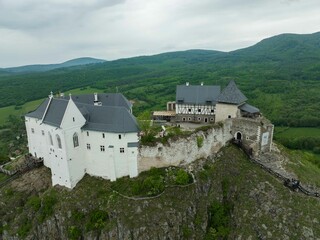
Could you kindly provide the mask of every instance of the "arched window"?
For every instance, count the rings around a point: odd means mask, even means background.
[[[49,139],[51,147],[52,145],[53,147],[53,141],[52,136],[50,132],[48,132]]]
[[[74,133],[73,138],[73,143],[74,147],[78,147],[79,145],[78,134],[76,133]]]
[[[58,145],[58,148],[61,149],[62,149],[61,140],[60,136],[57,134],[56,137]]]

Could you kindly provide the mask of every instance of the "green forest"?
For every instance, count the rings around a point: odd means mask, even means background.
[[[151,56],[145,56],[67,68],[62,68],[40,73],[14,73],[0,72],[0,107],[10,106],[14,105],[17,108],[26,102],[46,97],[50,91],[56,93],[89,86],[105,92],[121,92],[128,98],[135,101],[134,112],[136,116],[146,110],[156,110],[165,108],[167,101],[174,100],[176,85],[185,83],[196,84],[203,82],[208,85],[213,84],[225,86],[232,78],[248,98],[250,103],[258,107],[266,117],[279,126],[320,127],[320,33],[304,35],[285,34],[266,39],[251,47],[230,52],[223,52],[203,50],[193,50],[167,53]]]

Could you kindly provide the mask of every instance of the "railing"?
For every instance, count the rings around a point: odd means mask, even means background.
[[[0,183],[0,187],[2,187],[7,184],[13,180],[17,178],[22,174],[31,170],[35,168],[41,167],[43,164],[43,158],[36,158],[31,155],[32,154],[29,154],[25,155],[25,161],[17,167],[15,169],[11,170],[10,171],[3,168],[4,165],[0,166],[1,171],[11,177],[8,178],[4,181]]]
[[[250,161],[258,165],[263,169],[273,175],[279,179],[283,181],[284,185],[291,189],[291,190],[295,191],[299,190],[306,195],[320,198],[320,193],[311,191],[301,185],[299,180],[294,179],[290,179],[284,176],[268,167],[267,167],[254,158],[252,152],[253,154],[252,148],[249,148],[243,144],[241,140],[232,139],[232,143],[237,146],[244,151],[244,152],[248,157]]]

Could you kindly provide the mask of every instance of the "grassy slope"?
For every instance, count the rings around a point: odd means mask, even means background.
[[[292,128],[286,127],[276,127],[275,130],[275,136],[281,138],[287,138],[306,137],[319,137],[320,135],[320,128],[296,128],[290,127]]]
[[[222,188],[225,192],[225,198],[234,205],[231,217],[229,238],[234,239],[240,235],[243,239],[264,237],[268,236],[273,239],[311,239],[304,235],[306,230],[312,230],[314,236],[320,237],[320,229],[317,223],[320,219],[317,211],[320,207],[320,200],[295,193],[284,187],[282,183],[250,162],[246,158],[240,151],[233,147],[223,148],[222,154],[216,163],[208,163],[208,167],[196,174],[197,184],[186,188],[168,188],[161,197],[152,200],[134,201],[122,198],[108,189],[111,182],[87,176],[71,191],[57,187],[48,187],[40,192],[38,191],[26,193],[17,187],[15,189],[5,188],[0,190],[2,206],[1,211],[4,220],[8,222],[7,230],[12,234],[18,232],[26,234],[33,231],[32,227],[41,225],[43,220],[50,219],[57,223],[52,217],[52,213],[48,207],[45,211],[34,206],[34,199],[39,193],[39,198],[43,205],[47,204],[48,199],[44,199],[46,195],[55,196],[55,201],[50,201],[56,217],[63,228],[62,233],[56,232],[56,234],[78,233],[86,238],[91,225],[95,218],[90,217],[97,209],[109,213],[109,219],[95,223],[105,230],[91,232],[91,236],[105,237],[104,233],[112,231],[115,237],[120,233],[116,230],[121,222],[121,233],[123,238],[144,239],[148,237],[152,239],[169,235],[175,239],[189,238],[202,239],[206,230],[207,208],[215,198],[222,202]],[[30,182],[24,181],[22,186],[32,188],[33,186]],[[42,174],[42,179],[49,178],[49,174]],[[13,211],[6,211],[7,207]],[[31,226],[26,223],[32,222]]]

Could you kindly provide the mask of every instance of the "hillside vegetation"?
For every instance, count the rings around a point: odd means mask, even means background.
[[[231,52],[224,52],[201,50],[192,50],[181,52],[166,53],[152,56],[130,58],[90,65],[78,66],[74,68],[65,68],[39,73],[33,73],[18,75],[0,76],[0,107],[11,105],[20,105],[28,101],[39,99],[47,96],[50,91],[59,92],[65,92],[71,89],[89,86],[100,89],[106,92],[113,92],[117,89],[136,102],[134,112],[138,114],[146,110],[165,108],[166,101],[175,100],[175,89],[177,84],[184,84],[188,82],[195,84],[202,82],[206,84],[218,84],[224,87],[230,79],[234,79],[248,98],[250,103],[256,105],[269,118],[277,125],[294,126],[305,126],[309,127],[320,126],[320,66],[320,33],[303,35],[285,34],[266,39],[251,47]]]
[[[0,190],[0,199],[2,220],[0,224],[0,236],[7,238],[15,236],[19,239],[26,238],[49,239],[89,239],[187,239],[313,239],[320,236],[319,215],[320,201],[316,198],[308,197],[299,193],[292,192],[271,175],[249,161],[243,153],[231,145],[223,149],[215,161],[209,160],[200,160],[194,164],[196,183],[185,187],[178,186],[166,188],[161,196],[154,198],[139,200],[126,199],[115,192],[111,188],[122,184],[125,179],[120,179],[114,183],[86,175],[72,191],[59,187],[50,187],[50,172],[44,168],[30,172]],[[140,181],[136,178],[130,180],[131,184]]]

